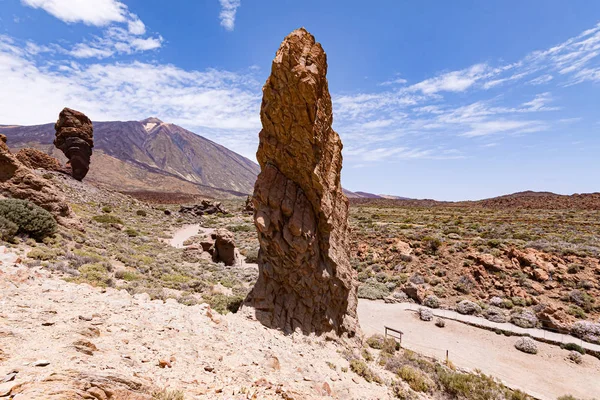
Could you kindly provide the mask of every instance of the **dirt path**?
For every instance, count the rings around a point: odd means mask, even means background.
[[[202,233],[207,234],[213,233],[214,229],[210,228],[204,228],[199,224],[194,224],[190,225],[187,225],[177,230],[173,233],[173,237],[169,240],[169,244],[174,247],[179,248],[184,248],[184,242],[191,237]]]
[[[556,346],[538,342],[538,355],[531,355],[520,352],[513,347],[517,337],[508,337],[450,320],[446,321],[446,327],[442,329],[435,326],[433,322],[422,322],[415,313],[407,309],[406,305],[360,300],[358,310],[361,327],[366,334],[383,333],[385,325],[404,332],[402,345],[419,353],[445,360],[447,349],[450,359],[455,365],[473,370],[478,369],[487,374],[497,377],[510,387],[517,388],[545,400],[554,400],[559,396],[570,394],[582,399],[600,398],[600,360],[588,355],[583,357],[584,361],[582,365],[577,365],[565,359],[569,352]]]

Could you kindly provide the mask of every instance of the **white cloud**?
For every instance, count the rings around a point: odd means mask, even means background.
[[[486,64],[478,64],[469,68],[459,71],[448,72],[433,78],[428,79],[411,86],[409,89],[415,91],[420,91],[424,94],[433,94],[444,91],[451,92],[462,92],[470,88],[478,81],[494,74]]]
[[[21,0],[23,4],[33,8],[40,8],[57,18],[67,23],[75,23],[80,22],[88,25],[101,26],[105,26],[111,23],[121,23],[126,21],[127,17],[127,6],[121,2],[116,0]]]
[[[76,58],[96,58],[101,59],[110,57],[117,54],[130,54],[143,51],[153,50],[162,47],[163,37],[159,35],[141,37],[146,34],[146,26],[136,14],[129,12],[127,6],[118,0],[22,0],[23,4],[35,8],[40,8],[66,23],[81,23],[94,26],[105,27],[103,34],[73,45],[70,49],[58,48]]]
[[[553,80],[553,76],[550,74],[544,74],[529,81],[528,83],[534,85],[541,85],[549,82]]]
[[[235,24],[235,20],[237,9],[241,4],[241,0],[219,0],[221,7],[221,11],[219,15],[221,27],[222,26],[229,31],[233,31]]]
[[[247,74],[216,70],[195,71],[185,70],[172,65],[151,64],[138,62],[124,63],[83,64],[69,61],[45,63],[27,53],[8,38],[0,36],[0,86],[5,96],[0,96],[0,124],[40,124],[54,121],[62,108],[66,106],[81,110],[94,120],[140,120],[149,116],[156,116],[167,122],[176,123],[219,142],[252,159],[258,142],[260,97],[260,85],[251,73]]]
[[[461,134],[461,136],[472,137],[484,136],[501,133],[529,133],[541,131],[547,129],[546,124],[540,121],[526,121],[504,120],[495,120],[491,121],[477,122],[471,124],[471,130]]]

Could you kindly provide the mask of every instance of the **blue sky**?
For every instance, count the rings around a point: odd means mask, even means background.
[[[163,0],[0,0],[0,124],[33,124],[53,122],[64,105],[81,110],[95,120],[137,120],[152,116],[183,126],[253,159],[258,140],[261,87],[268,75],[272,59],[282,39],[295,28],[303,26],[316,36],[328,54],[328,77],[334,105],[334,126],[344,141],[343,185],[350,190],[445,200],[476,199],[525,190],[546,190],[565,194],[600,191],[600,117],[597,112],[600,95],[600,2],[596,1],[394,1],[183,0],[167,2]]]

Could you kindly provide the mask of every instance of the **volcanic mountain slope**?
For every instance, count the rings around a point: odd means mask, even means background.
[[[255,163],[220,145],[173,124],[165,123],[156,118],[149,118],[143,121],[111,122],[94,122],[95,147],[88,180],[119,191],[155,191],[158,187],[161,191],[197,194],[219,197],[251,193],[259,168]],[[64,156],[53,146],[54,132],[53,123],[33,126],[0,126],[0,133],[7,135],[9,146],[14,149],[33,147],[46,152],[64,161]]]

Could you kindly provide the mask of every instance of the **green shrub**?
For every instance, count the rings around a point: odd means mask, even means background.
[[[146,215],[147,217],[147,212],[145,210],[141,210],[141,209],[136,211],[136,215],[145,217]]]
[[[364,298],[372,300],[382,299],[390,294],[390,292],[386,285],[382,283],[377,282],[375,283],[364,283],[359,286],[358,291],[358,298]]]
[[[428,253],[432,254],[436,254],[441,247],[442,246],[442,242],[440,238],[429,236],[425,236],[422,240],[424,250]]]
[[[183,391],[175,390],[164,389],[160,391],[156,391],[152,393],[152,399],[155,400],[183,400],[185,399]]]
[[[0,239],[7,241],[11,241],[17,233],[19,228],[16,224],[9,220],[1,216],[0,217]]]
[[[44,261],[55,259],[60,255],[63,255],[62,252],[45,247],[41,248],[35,248],[28,252],[27,257],[33,259]]]
[[[17,233],[21,233],[26,234],[33,238],[40,240],[56,232],[57,228],[57,224],[52,214],[40,207],[26,200],[12,199],[4,199],[0,201],[0,216],[13,223],[18,227]],[[9,234],[12,229],[9,226]]]
[[[83,282],[88,283],[94,286],[104,287],[108,285],[110,278],[108,271],[104,263],[96,263],[92,264],[85,264],[79,267],[80,277],[76,280],[79,282]]]
[[[92,221],[93,220],[100,223],[107,224],[118,224],[123,225],[123,223],[121,219],[115,216],[111,215],[99,215],[92,217]]]
[[[368,382],[372,382],[381,383],[383,382],[381,378],[368,367],[366,363],[358,359],[354,359],[350,361],[350,369],[358,375],[364,378]]]
[[[130,237],[136,237],[140,235],[135,229],[131,228],[127,228],[125,231],[126,234]]]
[[[514,391],[507,388],[493,378],[481,373],[463,373],[457,372],[438,366],[436,372],[438,380],[445,391],[456,398],[468,400],[488,400],[496,399],[525,400],[532,399],[527,395],[519,390]]]
[[[371,348],[380,350],[383,348],[384,342],[384,337],[380,334],[375,334],[367,338],[366,342]]]
[[[102,207],[102,211],[105,213],[111,213],[113,210],[111,206],[109,205],[107,205]]]
[[[214,294],[212,295],[203,295],[203,299],[211,306],[211,308],[221,314],[226,314],[230,312],[236,313],[244,300],[244,296],[229,296],[222,294]]]
[[[430,379],[421,371],[415,368],[408,365],[403,365],[396,373],[406,382],[407,382],[411,389],[418,392],[428,392],[432,387]]]
[[[566,350],[575,351],[576,351],[583,355],[587,354],[586,353],[586,350],[581,346],[577,344],[573,343],[568,343],[560,345],[562,346],[560,347]]]

